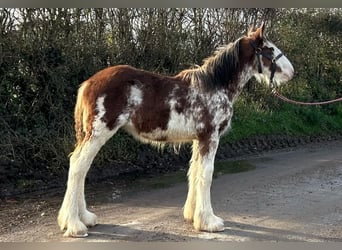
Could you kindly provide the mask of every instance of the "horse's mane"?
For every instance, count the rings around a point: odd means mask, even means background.
[[[211,57],[209,57],[203,61],[203,65],[195,68],[185,70],[179,73],[179,76],[182,76],[184,80],[188,81],[193,85],[197,85],[201,88],[206,90],[210,90],[219,88],[226,87],[233,81],[237,80],[238,71],[240,66],[239,61],[240,38],[234,42],[231,43],[226,46],[218,48]]]

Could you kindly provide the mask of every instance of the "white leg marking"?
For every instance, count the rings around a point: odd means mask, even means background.
[[[96,224],[96,215],[90,212],[86,208],[86,204],[84,196],[84,186],[85,178],[93,160],[100,149],[105,143],[118,129],[109,130],[101,119],[105,112],[103,104],[105,97],[100,97],[97,101],[97,107],[98,113],[94,121],[92,134],[91,138],[72,154],[70,158],[70,165],[66,192],[58,217],[58,223],[61,229],[62,230],[67,229],[63,236],[72,237],[87,237],[87,226],[92,226]]]
[[[210,141],[210,151],[205,155],[201,157],[201,164],[197,172],[196,191],[196,204],[194,216],[194,226],[196,230],[209,231],[207,232],[224,231],[224,224],[222,219],[213,214],[213,210],[211,204],[210,189],[211,185],[213,172],[214,168],[214,159],[215,155],[218,145],[218,140]]]
[[[188,192],[186,201],[184,207],[183,216],[184,214],[184,219],[189,222],[193,222],[194,217],[194,213],[196,205],[196,182],[197,172],[199,167],[200,161],[199,148],[198,141],[194,139],[192,147],[192,157],[190,161],[190,165],[188,173]]]
[[[67,186],[67,190],[64,198],[62,206],[59,212],[58,220],[61,230],[67,228],[67,230],[63,236],[79,237],[83,237],[87,236],[87,226],[80,220],[81,214],[84,214],[85,205],[84,194],[84,183],[86,174],[95,156],[99,149],[99,146],[94,139],[90,139],[90,140],[86,142],[80,150],[81,151],[72,155],[70,159],[70,166]]]

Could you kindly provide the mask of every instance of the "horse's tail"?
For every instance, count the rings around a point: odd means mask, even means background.
[[[76,103],[74,113],[74,120],[75,124],[74,126],[76,139],[75,150],[69,155],[71,155],[77,151],[82,147],[84,139],[85,139],[84,122],[84,118],[86,111],[86,109],[84,101],[84,89],[87,84],[85,81],[80,87],[78,90]]]

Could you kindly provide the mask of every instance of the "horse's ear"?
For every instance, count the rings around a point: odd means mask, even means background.
[[[253,36],[254,30],[254,25],[250,25],[247,35],[248,36],[250,37]]]
[[[263,22],[260,29],[261,29],[261,36],[264,37],[265,35],[265,22]]]
[[[264,23],[260,26],[262,27],[260,27],[255,31],[254,35],[255,39],[260,39],[261,41],[264,37],[265,33],[265,25]]]

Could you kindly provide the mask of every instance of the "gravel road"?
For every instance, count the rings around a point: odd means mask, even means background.
[[[89,209],[97,214],[99,224],[89,230],[89,237],[82,239],[63,238],[57,226],[56,219],[57,213],[63,194],[59,193],[41,198],[21,200],[8,200],[0,204],[1,214],[0,241],[134,241],[199,241],[203,240],[226,241],[311,241],[315,242],[330,241],[342,241],[342,141],[333,141],[303,146],[295,149],[270,152],[244,158],[256,168],[250,171],[220,176],[213,180],[212,191],[212,202],[215,213],[225,220],[225,231],[218,233],[197,232],[188,224],[183,221],[182,214],[182,207],[186,197],[187,185],[184,181],[171,187],[142,191],[126,194],[111,188],[88,196]],[[105,201],[90,197],[102,196],[105,191],[105,196],[112,198]]]

